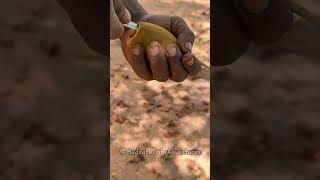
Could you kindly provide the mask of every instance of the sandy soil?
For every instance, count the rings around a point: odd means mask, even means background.
[[[217,179],[232,180],[310,180],[319,179],[320,157],[320,129],[319,112],[320,103],[319,99],[320,85],[320,55],[319,51],[320,44],[319,27],[314,26],[298,18],[292,29],[278,42],[267,47],[251,47],[250,51],[237,62],[230,66],[222,68],[215,68],[214,76],[216,89],[215,102],[216,117],[214,117],[213,135],[212,137],[215,141],[215,161],[211,162]],[[320,6],[319,2],[310,0],[299,1],[319,15]]]
[[[209,179],[210,175],[210,81],[207,79],[191,78],[181,83],[168,82],[164,83],[142,81],[135,75],[123,56],[119,45],[119,41],[111,41],[111,82],[110,86],[111,98],[111,149],[110,153],[111,159],[111,179],[139,179]],[[196,33],[197,39],[194,48],[194,52],[204,63],[209,64],[210,42],[209,1],[205,0],[192,1],[186,0],[167,1],[163,0],[159,1],[143,0],[142,2],[144,6],[150,13],[154,13],[178,15],[185,18],[188,23]],[[135,148],[145,149],[149,148],[153,150],[168,149],[184,149],[195,148],[201,151],[202,155],[179,155],[175,156],[155,155],[135,156],[137,155],[121,155],[119,151],[121,147],[134,149]],[[191,7],[195,9],[192,13],[188,12]]]

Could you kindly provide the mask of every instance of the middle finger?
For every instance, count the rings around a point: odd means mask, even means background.
[[[159,43],[155,41],[154,41],[150,43],[147,48],[147,55],[151,70],[152,71],[153,79],[162,82],[164,82],[168,80],[170,76],[168,67],[168,63],[163,50],[162,49]]]

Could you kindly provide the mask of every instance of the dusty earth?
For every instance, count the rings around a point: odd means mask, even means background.
[[[105,58],[101,58],[89,51],[87,47],[71,25],[62,9],[52,0],[31,0],[25,1],[12,0],[1,2],[0,11],[0,180],[65,180],[80,180],[105,179],[107,175],[105,140],[106,124],[103,118],[105,77]]]
[[[111,48],[110,52],[111,60],[111,81],[110,85],[111,103],[111,146],[110,151],[111,179],[128,179],[129,176],[131,180],[151,179],[209,179],[210,173],[210,79],[189,78],[185,81],[181,83],[176,83],[171,81],[163,83],[153,82],[155,81],[148,82],[141,80],[136,76],[123,56],[119,45],[119,41],[111,41]],[[196,1],[186,0],[177,0],[173,1],[165,0],[156,1],[150,0],[143,0],[141,4],[151,13],[178,15],[184,18],[194,31],[197,37],[193,51],[204,63],[209,64],[210,44],[210,24],[209,20],[210,16],[209,12],[210,4],[209,0],[200,0]],[[196,149],[201,151],[201,155],[178,155],[174,156],[166,155],[146,155],[142,156],[134,155],[120,155],[120,148],[161,150],[162,149]],[[191,7],[193,11],[188,11]]]
[[[253,45],[248,53],[233,65],[221,68],[214,68],[215,102],[215,115],[211,138],[215,142],[213,151],[215,159],[211,164],[215,172],[213,176],[217,179],[230,180],[315,180],[320,178],[320,113],[319,109],[320,105],[320,61],[320,28],[298,18],[290,31],[279,41],[267,47],[257,47]],[[309,0],[299,1],[320,16],[320,1]]]

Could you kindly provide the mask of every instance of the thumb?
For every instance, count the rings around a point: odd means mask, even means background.
[[[127,23],[131,20],[131,16],[129,12],[122,2],[122,0],[110,0],[110,39],[116,39],[121,37],[124,32],[124,28],[122,24]]]

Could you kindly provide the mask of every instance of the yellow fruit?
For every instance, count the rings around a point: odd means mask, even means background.
[[[139,44],[146,50],[147,46],[153,41],[155,41],[159,42],[159,43],[163,49],[166,49],[167,45],[172,44],[176,44],[176,38],[168,31],[162,27],[161,27],[157,25],[145,22],[138,22],[139,26],[139,29],[134,33],[130,32],[133,34],[128,35],[127,42],[127,46],[131,49],[134,45]]]

